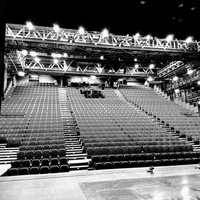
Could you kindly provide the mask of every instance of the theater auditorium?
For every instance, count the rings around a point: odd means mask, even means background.
[[[50,199],[90,200],[200,200],[200,69],[200,41],[190,34],[184,38],[177,38],[174,33],[161,37],[156,35],[136,33],[132,34],[122,34],[112,33],[106,28],[99,31],[89,30],[82,26],[77,28],[63,27],[56,23],[51,26],[35,24],[28,20],[24,23],[9,23],[2,14],[0,38],[0,174],[0,200]],[[190,12],[195,12],[200,9],[199,4],[195,1],[190,5],[180,0],[175,9],[183,10],[187,7]],[[146,6],[150,9],[149,1],[137,1],[133,4],[141,9]],[[1,3],[1,13],[5,14],[3,8],[5,4]]]

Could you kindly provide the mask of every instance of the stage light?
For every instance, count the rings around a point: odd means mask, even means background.
[[[26,75],[25,74],[23,71],[19,71],[18,74],[18,75],[22,77]]]
[[[153,81],[153,78],[152,77],[148,77],[147,80],[148,82]]]
[[[23,56],[26,56],[28,53],[28,51],[26,50],[22,50],[21,52]]]
[[[63,55],[65,58],[69,56],[67,55],[69,54],[65,53]]]
[[[135,66],[134,66],[137,70],[139,68],[139,64],[135,64]]]
[[[54,24],[53,27],[54,30],[57,34],[60,30],[60,27],[56,24]]]
[[[53,59],[54,64],[58,64],[59,60],[56,58]]]
[[[35,62],[37,62],[37,63],[41,60],[37,57],[34,58]]]
[[[34,30],[34,24],[33,26],[32,22],[28,21],[27,23],[26,21],[26,25],[29,30]]]
[[[176,76],[174,76],[172,80],[174,81],[178,81],[179,78]]]
[[[191,75],[194,71],[190,69],[187,71],[188,76],[189,75]]]
[[[34,51],[31,51],[30,54],[31,56],[36,57],[37,55],[38,54]]]
[[[137,32],[134,36],[134,39],[137,40],[140,36],[139,32],[138,34]]]
[[[181,91],[179,89],[175,89],[175,93],[179,93]]]
[[[93,79],[96,79],[96,76],[92,75],[91,78],[91,79],[95,80]]]
[[[137,58],[134,58],[134,61],[137,62]]]
[[[184,41],[187,43],[193,42],[193,38],[194,37],[190,36]]]
[[[171,34],[166,37],[166,41],[169,42],[173,40],[174,35]]]
[[[103,54],[102,56],[101,54],[100,59],[103,60],[104,58]]]
[[[149,67],[151,69],[152,69],[156,66],[154,64],[150,64]]]
[[[84,35],[85,33],[85,31],[83,27],[81,27],[83,26],[79,27],[78,33],[81,35]]]
[[[196,83],[199,85],[200,85],[200,80]]]
[[[109,33],[107,29],[105,28],[102,32],[103,39],[104,38],[109,36]]]

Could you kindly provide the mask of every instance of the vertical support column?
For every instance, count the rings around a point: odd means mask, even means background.
[[[63,77],[61,77],[60,82],[60,87],[63,87]]]
[[[5,40],[5,16],[6,4],[6,0],[0,0],[0,114],[1,112],[1,105],[4,94],[3,90],[4,86],[3,87],[4,83],[4,72],[5,68],[4,63],[4,56]]]

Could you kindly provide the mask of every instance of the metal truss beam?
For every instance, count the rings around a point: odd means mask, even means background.
[[[33,30],[29,30],[26,26],[27,25],[6,24],[6,40],[20,41],[24,41],[46,44],[50,43],[63,44],[80,46],[97,47],[101,48],[120,49],[127,49],[155,51],[161,51],[184,52],[191,51],[200,52],[200,42],[196,41],[189,43],[183,40],[178,40],[166,41],[166,39],[160,39],[155,37],[150,39],[141,36],[136,38],[135,36],[128,36],[130,35],[123,36],[119,35],[109,34],[109,36],[105,37],[99,32],[85,32],[84,34],[80,34],[78,30],[66,29],[62,28],[57,32],[54,31],[53,27],[47,27],[35,26]]]

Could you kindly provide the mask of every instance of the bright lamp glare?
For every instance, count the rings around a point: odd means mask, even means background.
[[[190,75],[193,73],[193,69],[192,71],[191,69],[187,71],[187,74]]]
[[[200,85],[200,81],[198,81],[197,84]]]
[[[151,82],[149,81],[153,81],[153,78],[152,77],[148,77],[147,80],[147,81]]]
[[[150,34],[149,36],[148,34],[146,37],[147,40],[150,40],[151,38]]]
[[[23,56],[25,56],[29,53],[28,52],[27,50],[22,50],[22,52],[21,52]]]
[[[62,54],[57,53],[53,53],[50,55],[54,58],[61,58],[62,56]]]
[[[54,24],[53,28],[56,33],[58,33],[60,31],[60,27],[56,24]]]
[[[104,58],[103,54],[102,56],[101,54],[100,59],[103,60]]]
[[[35,62],[38,62],[36,63],[40,62],[40,59],[38,57],[36,57],[34,58]]]
[[[135,64],[135,66],[134,66],[137,70],[139,68],[139,64]]]
[[[109,33],[107,29],[105,29],[102,31],[102,35],[104,38],[109,36]]]
[[[83,27],[81,27],[83,26],[79,27],[78,33],[81,35],[84,35],[85,33],[85,31]]]
[[[169,42],[173,40],[174,35],[170,34],[172,35],[168,35],[166,38],[166,41]]]
[[[19,71],[18,74],[18,75],[23,77],[24,75],[25,77],[25,73],[23,71]]]
[[[38,54],[34,51],[31,51],[30,54],[31,56],[36,57],[37,55]]]
[[[95,80],[93,79],[96,79],[96,76],[92,75],[91,78],[91,79]]]
[[[134,39],[137,40],[140,36],[139,32],[138,34],[137,32],[134,36]]]
[[[68,57],[68,54],[66,53],[63,54],[64,57]]]
[[[54,59],[53,60],[54,64],[58,64],[59,60],[56,58]]]
[[[179,89],[175,89],[175,93],[179,93],[181,91]]]
[[[177,75],[176,77],[175,75],[172,80],[175,81],[179,80],[178,79]]]
[[[150,64],[149,67],[151,69],[152,69],[156,66],[154,64]]]
[[[186,43],[190,43],[193,42],[193,37],[189,36],[191,37],[188,37],[185,41]]]
[[[34,28],[34,24],[33,26],[32,22],[28,21],[27,23],[26,21],[26,25],[29,30],[33,30]]]
[[[137,58],[134,58],[134,61],[137,62]]]

